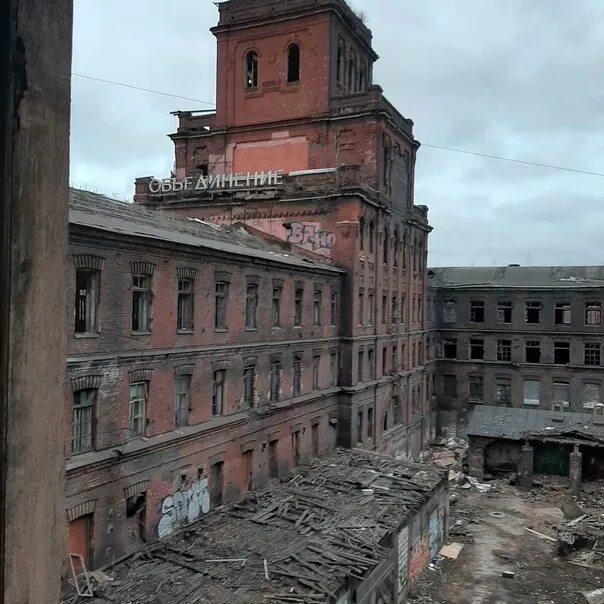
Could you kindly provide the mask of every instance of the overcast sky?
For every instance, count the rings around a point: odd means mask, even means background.
[[[428,205],[434,230],[429,239],[431,265],[533,264],[604,264],[604,178],[498,161],[431,148],[426,145],[444,146],[603,173],[604,169],[604,0],[354,0],[351,5],[364,11],[374,35],[374,47],[380,56],[373,79],[404,115],[414,120],[416,137],[425,145],[419,150],[416,183],[416,203]],[[132,199],[134,177],[148,175],[167,176],[173,164],[173,147],[166,135],[175,130],[174,110],[209,108],[215,99],[215,40],[208,30],[217,20],[217,9],[211,0],[75,0],[73,72],[207,101],[209,105],[137,91],[73,77],[71,184],[125,199]]]

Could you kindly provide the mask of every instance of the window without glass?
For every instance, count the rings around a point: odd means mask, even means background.
[[[357,415],[357,443],[360,443],[359,444],[363,442],[363,411],[359,411]]]
[[[301,355],[295,355],[293,362],[292,390],[293,399],[301,395],[301,387],[302,365]]]
[[[339,37],[338,44],[337,55],[336,78],[338,83],[344,83],[345,65],[345,54],[346,56],[345,47],[345,43],[343,39]]]
[[[148,393],[148,382],[138,382],[130,385],[129,392],[129,423],[130,431],[133,436],[144,436],[146,429],[146,409]]]
[[[512,302],[499,302],[497,308],[497,322],[500,324],[512,324],[512,314],[513,306]]]
[[[475,360],[484,360],[484,339],[479,339],[474,338],[470,340],[470,359]]]
[[[301,456],[300,455],[300,431],[292,432],[292,448],[294,460],[294,465],[299,465]]]
[[[332,290],[331,297],[330,320],[330,326],[338,326],[338,292]]]
[[[184,376],[178,376],[175,380],[175,426],[179,427],[188,425],[189,407],[189,394],[191,377],[188,375]]]
[[[253,450],[249,450],[243,453],[243,472],[245,485],[244,488],[244,492],[248,492],[253,490]]]
[[[540,403],[540,382],[537,380],[524,380],[524,405],[533,406],[538,406]]]
[[[243,401],[246,407],[250,408],[254,407],[255,401],[255,389],[256,367],[254,363],[247,363],[244,368],[243,379],[243,388],[244,392]]]
[[[357,370],[358,380],[359,382],[363,381],[364,371],[364,350],[360,349],[358,352],[357,366]]]
[[[365,227],[365,221],[363,217],[359,217],[359,247],[362,252],[364,249]]]
[[[554,382],[553,387],[553,402],[559,402],[563,404],[563,406],[570,406],[570,386],[568,382]]]
[[[401,296],[400,305],[400,323],[405,323],[406,319],[406,303],[405,305],[406,300],[405,296]]]
[[[444,357],[446,359],[457,359],[457,339],[451,338],[446,338],[443,343]]]
[[[595,405],[599,404],[600,400],[600,384],[596,383],[584,383],[583,388],[583,408],[593,409]]]
[[[364,62],[361,62],[359,71],[358,90],[359,92],[363,92],[366,90],[367,82],[367,68]]]
[[[443,309],[443,322],[449,324],[457,322],[457,306],[455,300],[448,300],[444,302]]]
[[[287,54],[287,82],[290,83],[298,82],[300,79],[300,47],[296,44],[291,44],[288,49]]]
[[[470,322],[475,323],[480,323],[484,322],[485,310],[485,305],[483,301],[470,301]]]
[[[496,404],[501,405],[509,406],[511,403],[511,380],[508,378],[498,378],[496,382],[495,395],[495,400]]]
[[[531,324],[537,324],[541,322],[541,318],[542,302],[527,302],[525,312],[525,319],[526,323]]]
[[[90,270],[76,269],[76,276],[75,305],[75,333],[81,334],[86,333],[97,333],[97,314],[99,294],[99,279],[100,275],[99,271]]]
[[[388,349],[385,345],[382,349],[382,375],[386,375],[388,370],[387,368],[388,350]]]
[[[601,362],[601,344],[592,342],[590,343],[585,343],[584,348],[584,364],[590,366],[600,366]]]
[[[384,237],[383,242],[383,263],[386,264],[388,263],[390,239],[388,232],[389,231],[384,231],[383,236]]]
[[[149,309],[150,279],[148,276],[138,275],[133,275],[132,300],[132,331],[137,332],[148,332],[150,325]]]
[[[279,327],[280,325],[281,302],[282,290],[282,286],[273,286],[272,305],[272,327]]]
[[[362,326],[364,325],[364,292],[360,290],[359,295],[359,325]]]
[[[215,329],[227,329],[226,320],[226,313],[228,294],[228,283],[224,282],[217,282],[215,288]]]
[[[444,375],[443,378],[444,392],[444,396],[448,398],[457,398],[457,375]]]
[[[353,50],[350,54],[348,65],[348,88],[349,92],[355,92],[357,84],[356,79],[356,54]]]
[[[86,389],[74,393],[72,427],[72,454],[79,454],[92,451],[94,446],[93,430],[94,422],[94,413],[97,396],[97,389]]]
[[[296,287],[295,291],[294,312],[294,326],[301,326],[303,318],[303,301],[304,289],[301,287]]]
[[[274,361],[271,363],[270,378],[270,403],[277,403],[280,399],[280,385],[281,369],[281,365],[279,361]]]
[[[497,361],[504,362],[510,362],[512,354],[512,344],[511,340],[497,340]]]
[[[374,324],[375,311],[374,292],[369,292],[368,301],[368,307],[369,305],[368,311],[369,313],[368,322],[369,326]]]
[[[193,297],[193,281],[189,279],[178,279],[177,322],[177,329],[183,331],[189,331],[193,329],[193,308],[194,304]]]
[[[384,293],[382,297],[382,324],[386,324],[388,320],[388,297],[386,293]]]
[[[585,324],[589,326],[592,325],[601,325],[601,303],[597,302],[590,302],[585,304]]]
[[[315,326],[320,326],[322,323],[321,319],[322,309],[322,291],[319,289],[315,289],[314,294],[313,309],[313,317]]]
[[[541,356],[540,341],[528,340],[525,345],[525,362],[530,363],[541,363]]]
[[[483,399],[483,377],[480,375],[469,375],[469,396],[470,400],[477,400],[479,401]]]
[[[565,365],[570,363],[570,342],[554,342],[554,364],[558,364]]]
[[[374,252],[375,227],[373,221],[370,221],[368,234],[369,236],[369,252],[372,253]]]
[[[397,371],[398,369],[398,347],[395,343],[392,348],[391,359],[392,367],[392,371]]]
[[[398,318],[398,299],[395,295],[391,299],[391,321],[393,324],[397,322]]]
[[[254,284],[248,284],[246,291],[246,311],[245,315],[246,327],[248,329],[256,329],[257,327],[258,292],[258,285]]]
[[[571,305],[568,303],[555,303],[555,325],[571,325]]]
[[[212,416],[221,416],[224,412],[225,391],[226,377],[226,370],[218,370],[214,372],[213,394],[212,403]]]
[[[247,89],[257,88],[258,84],[258,57],[257,52],[251,51],[247,53],[245,61],[246,71],[245,84]]]
[[[338,385],[339,362],[338,353],[333,351],[330,355],[330,368],[331,382],[333,386]]]
[[[370,348],[368,351],[368,360],[370,379],[375,379],[375,353],[374,349]]]
[[[314,355],[313,358],[312,372],[313,384],[313,390],[316,391],[320,389],[320,363],[321,355]]]

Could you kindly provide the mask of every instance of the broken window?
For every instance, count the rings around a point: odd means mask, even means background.
[[[599,404],[600,400],[600,384],[596,383],[584,383],[583,388],[583,407],[586,408],[593,409],[595,405]]]
[[[338,291],[332,291],[331,294],[330,322],[330,326],[338,326],[338,308],[339,304],[338,297]]]
[[[382,324],[386,324],[388,320],[388,297],[387,293],[383,293],[382,300]]]
[[[215,329],[227,329],[226,314],[228,295],[228,283],[220,281],[216,283],[215,292]]]
[[[193,328],[193,309],[194,305],[193,296],[193,281],[190,279],[178,279],[177,322],[177,329],[180,331],[191,331]]]
[[[570,404],[570,384],[567,382],[554,382],[553,387],[553,403],[562,403],[563,407],[568,407]]]
[[[368,349],[368,359],[369,371],[370,379],[373,380],[375,379],[375,352],[373,348]]]
[[[88,334],[97,333],[97,314],[99,294],[99,286],[100,272],[95,270],[90,270],[76,269],[76,276],[75,305],[75,334]]]
[[[273,403],[279,402],[280,398],[280,385],[281,369],[281,365],[280,361],[274,361],[271,363],[270,378],[270,402]]]
[[[367,437],[372,440],[374,436],[373,417],[374,412],[372,407],[371,407],[367,409]]]
[[[499,302],[497,308],[497,322],[500,324],[511,324],[512,322],[513,302]]]
[[[94,414],[97,396],[97,389],[85,389],[74,393],[72,427],[72,445],[71,449],[73,454],[80,454],[93,450],[94,442],[93,436]]]
[[[601,302],[590,302],[585,304],[585,324],[589,326],[597,325],[601,325]]]
[[[525,348],[525,362],[530,363],[541,363],[541,356],[540,341],[530,340],[526,341]]]
[[[244,392],[243,401],[245,406],[249,408],[253,408],[255,403],[255,389],[256,367],[255,363],[249,362],[244,366],[243,381],[243,388]]]
[[[322,322],[322,289],[315,289],[314,293],[313,306],[313,318],[315,326],[321,326]]]
[[[554,342],[554,364],[566,365],[570,363],[570,342]]]
[[[132,518],[136,517],[137,521],[137,534],[142,543],[147,543],[146,526],[146,512],[147,496],[146,491],[132,496],[126,499],[126,518]]]
[[[338,352],[332,352],[330,355],[330,371],[332,387],[338,384],[339,362],[339,357]]]
[[[316,391],[320,389],[320,365],[321,355],[314,355],[313,357],[312,374],[313,390]]]
[[[447,398],[457,398],[457,376],[453,374],[449,375],[443,375],[444,395]]]
[[[357,414],[357,444],[359,444],[363,443],[363,411],[359,411]]]
[[[293,398],[299,397],[301,394],[302,365],[302,359],[300,354],[294,355],[293,365],[292,392]]]
[[[148,332],[150,327],[149,305],[150,297],[150,277],[142,275],[133,275],[132,298],[132,331],[142,333]]]
[[[512,344],[511,340],[497,340],[497,361],[504,362],[510,362],[512,357]]]
[[[540,324],[541,318],[542,302],[527,302],[525,312],[525,319],[526,323],[531,324]]]
[[[287,56],[287,82],[290,83],[298,82],[300,79],[300,47],[296,44],[292,44],[288,47]]]
[[[294,326],[302,326],[303,316],[303,305],[304,287],[299,286],[295,289],[294,312]]]
[[[362,326],[364,325],[364,290],[360,290],[358,295],[359,301],[359,325]]]
[[[212,403],[212,414],[214,417],[223,415],[224,410],[226,375],[226,370],[218,370],[214,372],[213,392]]]
[[[188,425],[189,407],[189,397],[191,376],[187,375],[175,377],[175,426],[179,427]]]
[[[272,327],[279,327],[280,325],[281,302],[282,290],[282,286],[273,286],[272,305]]]
[[[254,284],[248,284],[246,291],[246,301],[245,324],[247,329],[256,329],[257,327],[258,292],[258,285]]]
[[[375,314],[375,310],[374,293],[370,290],[368,297],[368,324],[373,326],[374,322]]]
[[[131,383],[129,390],[129,425],[132,436],[144,436],[146,429],[146,411],[148,392],[148,382]]]
[[[472,338],[474,339],[470,339],[470,360],[484,360],[484,339],[478,339]]]
[[[443,322],[448,324],[457,323],[457,305],[455,300],[445,300],[443,307]]]
[[[485,310],[485,305],[483,301],[470,301],[470,322],[475,323],[480,323],[484,322]]]
[[[251,51],[247,53],[245,62],[246,66],[246,73],[245,84],[247,89],[257,88],[258,84],[258,55],[255,51]]]
[[[538,406],[540,403],[540,382],[537,380],[524,380],[524,405],[534,406]]]
[[[568,303],[555,303],[555,325],[571,325],[571,305]]]
[[[364,351],[363,349],[359,349],[358,353],[357,364],[357,368],[358,380],[359,382],[363,381],[364,371]]]
[[[469,375],[469,399],[474,400],[481,401],[484,395],[483,386],[483,376],[479,375]]]
[[[444,357],[446,359],[457,359],[457,339],[451,338],[445,338],[443,343]]]
[[[501,405],[509,406],[511,403],[511,380],[508,378],[497,378],[496,382],[495,395],[495,400],[496,404]]]
[[[584,344],[584,364],[590,366],[600,366],[601,362],[601,344],[593,342],[589,342]]]

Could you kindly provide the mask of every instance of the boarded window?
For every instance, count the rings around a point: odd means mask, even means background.
[[[444,357],[446,359],[457,359],[457,339],[451,338],[446,338],[443,343]]]
[[[601,362],[601,344],[593,342],[589,342],[584,344],[584,364],[590,366],[600,366]]]
[[[475,360],[484,360],[484,339],[479,339],[474,338],[470,340],[470,359]]]
[[[568,303],[556,303],[555,308],[555,325],[571,325],[571,305]]]
[[[146,429],[146,411],[148,392],[148,382],[138,382],[130,385],[129,392],[129,422],[131,434],[135,436],[144,436]]]
[[[212,403],[212,416],[218,416],[223,415],[224,411],[225,392],[226,380],[226,370],[218,370],[214,372],[213,392]]]
[[[485,310],[485,305],[483,301],[471,301],[470,306],[470,321],[473,323],[480,323],[484,322]]]
[[[258,84],[258,57],[257,52],[251,51],[247,53],[245,61],[245,86],[249,89],[253,88],[257,88]]]
[[[287,56],[287,82],[290,83],[298,82],[300,79],[300,47],[296,44],[292,44],[288,47]]]
[[[511,403],[511,380],[508,378],[499,378],[496,380],[495,393],[495,400],[496,404],[501,405],[509,406]]]
[[[554,342],[554,364],[566,365],[570,363],[570,342]]]
[[[244,397],[243,396],[245,406],[250,408],[254,407],[255,399],[255,388],[256,368],[255,364],[248,363],[245,367],[243,375]]]
[[[280,325],[281,306],[282,286],[273,286],[272,305],[272,327],[279,327]]]
[[[537,380],[524,380],[524,405],[533,406],[538,406],[540,403],[540,382]]]
[[[532,340],[526,341],[525,350],[525,361],[528,363],[541,363],[541,354],[540,341]]]
[[[179,427],[188,425],[189,405],[189,397],[191,377],[188,375],[177,377],[175,381],[175,426]]]
[[[296,287],[295,291],[294,310],[294,326],[301,326],[303,319],[303,303],[304,289],[301,287]]]
[[[457,376],[452,374],[450,375],[444,375],[443,378],[444,392],[444,396],[448,398],[457,398]]]
[[[292,390],[293,398],[299,397],[301,394],[302,367],[302,361],[300,355],[295,355],[293,362]]]
[[[193,289],[193,281],[189,279],[178,279],[177,329],[180,330],[189,331],[193,329],[193,310],[194,306]]]
[[[97,394],[97,389],[86,389],[74,393],[74,399],[72,423],[72,453],[77,454],[84,453],[93,450],[94,444],[93,434],[94,416]]]
[[[280,385],[281,369],[281,365],[279,361],[274,361],[271,363],[270,378],[270,403],[277,403],[280,399]]]
[[[312,374],[313,388],[316,391],[320,389],[320,363],[321,355],[314,355],[313,358]]]
[[[257,327],[258,292],[258,286],[255,284],[248,284],[246,291],[246,329],[256,329]]]
[[[601,325],[601,302],[590,302],[586,303],[585,318],[585,325]]]
[[[511,340],[497,340],[497,361],[504,362],[510,362],[512,357],[512,344]]]
[[[563,404],[563,406],[570,406],[570,386],[568,382],[554,382],[553,387],[553,402],[557,403],[559,402]]]
[[[150,294],[150,277],[141,275],[133,275],[132,298],[132,331],[137,332],[148,332],[150,324],[149,310]]]
[[[315,289],[314,293],[313,304],[313,321],[315,326],[320,326],[322,323],[322,291],[319,289]]]
[[[469,396],[470,400],[482,400],[484,395],[483,384],[483,376],[479,375],[471,375],[469,378]]]
[[[583,408],[592,408],[600,402],[600,384],[596,383],[585,383],[583,386]]]
[[[512,318],[513,304],[510,302],[499,302],[497,308],[497,322],[500,324],[512,324]]]
[[[456,301],[452,300],[448,300],[444,302],[443,309],[443,322],[448,324],[457,323],[457,306]]]
[[[228,295],[228,288],[229,284],[225,282],[217,282],[215,292],[215,329],[227,329],[226,315]]]
[[[99,279],[100,275],[99,271],[77,269],[76,274],[75,313],[75,333],[97,333],[97,314],[99,295]]]
[[[526,323],[531,324],[539,324],[541,321],[542,302],[527,302],[525,310],[525,319]]]

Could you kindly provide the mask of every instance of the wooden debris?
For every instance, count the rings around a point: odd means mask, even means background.
[[[541,538],[555,543],[558,541],[554,538],[524,526],[524,530]]]

